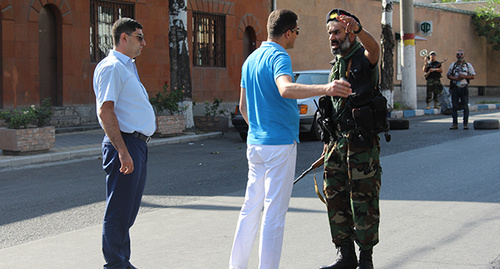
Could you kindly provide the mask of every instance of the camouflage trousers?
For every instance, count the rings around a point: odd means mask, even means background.
[[[328,215],[333,243],[338,247],[341,245],[342,240],[348,237],[355,239],[361,249],[368,249],[376,245],[379,240],[379,222],[380,218],[379,207],[379,198],[382,170],[379,160],[380,148],[378,136],[374,136],[373,143],[351,141],[344,137],[335,142],[331,142],[325,155],[324,194],[326,198]]]
[[[426,90],[426,103],[430,103],[432,99],[436,104],[440,101],[438,97],[440,93],[441,95],[442,89],[443,87],[441,83],[440,78],[430,78],[429,80],[428,78],[426,85],[427,85]]]

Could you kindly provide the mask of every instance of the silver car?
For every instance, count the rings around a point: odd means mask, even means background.
[[[314,100],[318,101],[319,96],[317,96],[297,100],[298,106],[298,110],[300,114],[300,125],[299,130],[301,134],[305,134],[312,140],[319,140],[321,136],[321,130],[317,122],[317,108],[314,102]],[[298,71],[294,73],[295,82],[303,84],[324,84],[328,83],[329,70],[310,70],[306,71]],[[248,126],[239,112],[239,108],[236,107],[234,115],[232,118],[232,124],[239,133],[241,138],[246,141]]]

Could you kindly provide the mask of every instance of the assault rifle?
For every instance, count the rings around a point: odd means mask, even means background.
[[[324,161],[324,157],[323,155],[317,160],[305,171],[294,181],[294,184],[298,182],[301,179],[307,174],[311,171],[323,165]],[[316,178],[314,175],[315,191],[319,199],[325,204],[326,204],[326,202],[322,195],[321,195],[319,191],[318,186],[316,179]]]
[[[320,124],[320,128],[322,129],[323,135],[328,134],[331,140],[334,137],[328,125],[327,119],[323,113],[322,109],[318,106],[318,104],[316,100],[314,100],[314,102],[320,115],[320,117],[316,119],[319,124]],[[324,157],[323,155],[317,160],[306,170],[294,181],[294,185],[295,184],[306,175],[311,171],[323,165],[324,161]]]
[[[319,106],[316,100],[315,99],[313,100],[317,108],[318,113],[319,111],[320,117],[317,119],[316,119],[319,124],[322,131],[323,135],[328,134],[330,139],[331,140],[335,138],[335,137],[330,128],[329,129],[330,122],[328,118],[324,115],[324,111]],[[324,98],[326,97],[321,97]]]
[[[427,76],[431,73],[430,69],[431,70],[430,68],[429,71],[428,71],[424,73],[424,77],[427,78]],[[441,64],[447,61],[447,58],[442,61],[436,61],[439,62]],[[429,63],[431,62],[426,62],[426,67]]]
[[[296,179],[295,178],[294,184],[295,184],[311,171],[323,165],[324,161],[324,157],[323,155],[318,159],[306,170]]]

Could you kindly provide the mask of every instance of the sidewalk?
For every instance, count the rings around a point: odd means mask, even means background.
[[[0,155],[0,169],[16,168],[36,164],[77,159],[91,157],[97,157],[101,155],[101,143],[104,132],[100,129],[95,130],[56,134],[56,140],[55,147],[46,153],[32,155],[16,156],[12,156]],[[189,133],[185,133],[179,136],[164,138],[153,138],[149,145],[150,146],[179,143],[184,143],[217,137],[223,134],[219,132],[214,133],[201,134]],[[470,111],[487,110],[500,109],[500,100],[500,96],[469,96],[469,105]],[[391,111],[391,118],[398,118],[428,115],[440,115],[440,109],[425,109],[426,103],[422,100],[417,102],[417,109],[413,110],[395,111]],[[483,101],[490,102],[499,102],[498,104],[476,104]]]
[[[469,96],[469,112],[484,110],[500,109],[500,96]],[[417,103],[417,109],[413,110],[393,111],[390,112],[390,118],[399,118],[419,116],[428,115],[441,115],[441,109],[426,109],[426,104],[425,100],[418,100]],[[482,102],[496,102],[496,104],[482,104]],[[431,102],[431,106],[435,103]]]
[[[16,156],[0,155],[0,169],[13,168],[36,164],[77,159],[91,157],[97,157],[101,156],[101,144],[104,134],[102,129],[78,132],[56,134],[56,138],[55,147],[50,150],[46,153],[31,155]],[[186,143],[217,137],[223,134],[220,132],[201,134],[190,133],[186,132],[179,136],[163,138],[153,138],[147,145],[154,146],[167,144]]]

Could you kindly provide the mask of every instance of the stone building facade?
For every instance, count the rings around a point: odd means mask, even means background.
[[[111,44],[107,30],[117,17],[116,13],[135,18],[143,24],[147,44],[137,62],[139,73],[142,81],[151,96],[156,94],[170,78],[170,69],[168,29],[169,12],[167,0],[0,0],[0,99],[0,110],[40,104],[44,97],[51,97],[55,106],[64,108],[57,114],[74,113],[92,113],[95,100],[92,85],[93,71],[99,60],[104,57]],[[266,24],[268,14],[274,7],[290,9],[298,13],[301,32],[294,49],[290,50],[294,70],[319,69],[329,69],[328,59],[331,59],[324,22],[327,11],[335,7],[343,8],[358,15],[364,27],[380,40],[381,26],[381,0],[316,0],[312,1],[292,0],[187,0],[187,26],[192,83],[193,100],[199,104],[218,98],[232,106],[238,101],[241,66],[245,58],[267,38]],[[454,10],[430,4],[415,3],[414,18],[416,26],[422,21],[433,21],[434,33],[416,42],[415,52],[425,49],[437,51],[438,60],[448,59],[445,68],[454,60],[456,49],[464,49],[467,60],[474,65],[477,75],[471,85],[473,90],[483,86],[486,94],[497,93],[500,86],[500,76],[496,75],[496,64],[500,59],[500,52],[492,50],[483,38],[478,37],[470,23],[471,11]],[[421,71],[422,59],[416,54],[417,71],[418,99],[423,99],[425,81]],[[393,28],[396,33],[400,31],[399,1],[394,1]],[[395,56],[396,71],[399,53],[396,49]],[[395,85],[401,84],[395,72]],[[198,110],[202,110],[202,106],[194,106]],[[96,117],[91,114],[90,121]]]
[[[163,0],[0,0],[0,83],[0,108],[7,109],[40,104],[45,97],[50,97],[54,105],[59,107],[82,106],[93,106],[95,101],[92,85],[93,72],[97,64],[107,53],[112,46],[109,30],[113,22],[121,16],[128,16],[137,20],[143,25],[146,43],[141,56],[137,58],[137,66],[141,80],[151,96],[161,90],[164,84],[170,77],[169,41],[168,34],[169,19],[168,0]],[[192,89],[193,99],[199,103],[216,98],[235,103],[239,97],[240,68],[246,56],[267,37],[266,28],[267,17],[271,9],[271,0],[187,0],[188,17],[187,27],[192,79]]]

